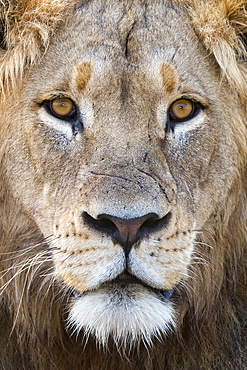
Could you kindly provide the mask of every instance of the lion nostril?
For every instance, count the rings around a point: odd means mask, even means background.
[[[82,216],[86,224],[91,227],[102,232],[106,233],[119,242],[123,247],[125,251],[126,257],[130,251],[132,246],[145,234],[149,234],[158,230],[163,227],[166,227],[169,221],[171,216],[170,212],[165,216],[163,218],[159,218],[157,214],[151,213],[145,215],[137,218],[125,219],[120,218],[113,216],[105,214],[100,214],[96,219],[90,216],[88,213],[84,212]]]
[[[141,226],[139,231],[140,231],[143,233],[148,233],[148,234],[152,232],[157,231],[162,228],[165,228],[168,224],[171,218],[171,212],[168,212],[164,217],[160,218],[155,217],[157,218],[152,217],[146,220]]]
[[[102,232],[111,235],[115,234],[117,232],[117,228],[115,224],[110,219],[104,218],[98,218],[96,219],[91,216],[86,212],[85,211],[82,215],[82,217],[85,223],[90,227],[97,230]]]

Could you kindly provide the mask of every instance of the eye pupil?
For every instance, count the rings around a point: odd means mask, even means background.
[[[52,113],[56,116],[63,118],[70,118],[75,114],[76,110],[75,106],[72,100],[68,98],[57,98],[50,101],[50,108]]]

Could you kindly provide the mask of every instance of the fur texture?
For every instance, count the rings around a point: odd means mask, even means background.
[[[246,343],[247,285],[246,258],[247,221],[246,176],[247,153],[246,92],[247,69],[246,64],[247,2],[240,0],[172,0],[97,0],[81,1],[1,0],[0,4],[1,36],[0,66],[1,94],[0,135],[0,222],[1,324],[0,369],[33,369],[168,370],[247,369]],[[144,233],[125,253],[119,239],[112,236],[116,232],[114,222],[141,219],[153,214],[158,215],[158,223],[149,217],[141,226]],[[52,113],[50,102],[62,98],[71,99],[76,107],[76,117],[62,119]],[[183,99],[194,102],[194,113],[183,121],[174,121],[170,113],[172,104]],[[139,280],[129,283],[118,278],[126,271]]]

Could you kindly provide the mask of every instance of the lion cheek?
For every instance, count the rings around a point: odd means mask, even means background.
[[[132,248],[129,256],[128,265],[128,269],[130,273],[136,276],[144,282],[156,289],[170,290],[182,280],[185,280],[188,276],[188,267],[191,261],[191,257],[193,252],[193,243],[194,235],[186,235],[182,234],[180,238],[179,234],[175,240],[173,239],[169,241],[162,241],[158,244],[152,246],[152,243],[143,241],[140,247],[138,244]]]
[[[96,289],[105,282],[113,279],[123,271],[125,267],[125,259],[123,250],[114,246],[109,243],[109,247],[105,250],[102,246],[98,247],[89,246],[69,248],[66,249],[62,248],[58,251],[53,253],[53,257],[55,266],[55,277],[63,282],[68,287],[81,293],[90,290]]]

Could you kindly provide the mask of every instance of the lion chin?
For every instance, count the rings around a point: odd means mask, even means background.
[[[168,291],[160,292],[152,290],[139,284],[132,284],[123,286],[114,284],[107,284],[99,289],[79,295],[74,298],[68,319],[68,329],[77,332],[83,331],[85,336],[93,335],[99,346],[107,347],[108,339],[112,338],[118,348],[124,349],[134,347],[140,340],[148,345],[152,344],[153,339],[169,333],[174,325],[174,309],[169,299],[172,291]]]

